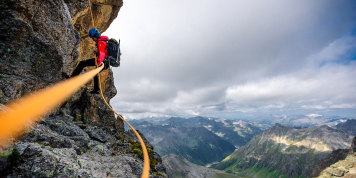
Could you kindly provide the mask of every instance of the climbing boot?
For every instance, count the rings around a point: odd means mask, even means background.
[[[94,89],[89,93],[94,94],[100,94],[100,89],[96,89],[98,90]]]
[[[71,77],[64,72],[62,72],[62,77],[66,79],[67,79]]]

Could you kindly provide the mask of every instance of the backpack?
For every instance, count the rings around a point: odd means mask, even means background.
[[[108,53],[108,58],[107,58],[110,65],[111,66],[115,67],[119,67],[120,65],[120,58],[121,54],[120,47],[120,39],[118,43],[115,39],[111,38],[112,39],[105,41],[107,42],[107,46],[106,49]]]

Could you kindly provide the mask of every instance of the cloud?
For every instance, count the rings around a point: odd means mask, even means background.
[[[122,95],[120,98],[126,101],[131,102],[141,102],[145,103],[150,102],[148,103],[155,102],[160,102],[164,101],[171,100],[170,96],[174,95],[175,93],[174,89],[164,83],[160,81],[155,80],[146,78],[142,78],[134,81],[126,82],[124,86],[120,87],[119,92],[127,93],[125,94],[127,95]]]
[[[342,63],[331,63],[320,66],[320,64],[330,60],[344,60],[341,56],[351,50],[355,50],[355,44],[351,45],[350,40],[356,38],[346,37],[348,38],[338,39],[328,45],[308,58],[314,65],[306,65],[305,67],[290,73],[278,75],[273,77],[266,78],[262,78],[256,81],[252,81],[242,84],[231,86],[226,89],[226,99],[238,105],[255,107],[266,104],[265,108],[282,108],[291,105],[298,105],[305,109],[310,108],[318,109],[333,108],[355,108],[356,100],[356,82],[353,77],[356,76],[356,61],[350,61],[346,64]],[[337,47],[333,45],[338,44]]]
[[[332,62],[342,62],[349,61],[351,56],[347,55],[356,51],[356,45],[355,40],[356,42],[356,37],[354,36],[348,36],[337,39],[329,44],[318,53],[309,57],[308,60],[309,61],[313,64],[319,65],[321,64],[325,65],[324,64]]]
[[[354,94],[356,83],[353,79],[353,76],[356,76],[355,68],[356,66],[344,66],[337,69],[330,68],[322,69],[316,73],[310,73],[308,77],[304,78],[304,74],[292,73],[294,74],[284,75],[266,79],[262,79],[257,82],[250,82],[245,84],[229,87],[226,91],[226,97],[228,100],[232,100],[238,103],[246,105],[246,104],[275,103],[285,102],[288,103],[308,103],[312,102],[317,103],[328,101],[337,102],[348,101],[356,99],[356,94]]]
[[[288,108],[293,107],[304,109],[320,106],[324,109],[350,107],[354,106],[356,86],[352,76],[355,76],[355,60],[349,60],[351,54],[355,52],[355,37],[351,30],[356,29],[355,14],[356,4],[352,1],[313,1],[305,0],[295,1],[275,0],[267,2],[255,0],[248,1],[238,0],[193,0],[172,1],[158,0],[149,1],[137,0],[125,2],[117,18],[105,34],[110,37],[121,38],[122,58],[121,67],[114,69],[115,84],[118,89],[118,95],[110,102],[113,106],[131,117],[174,115],[208,115],[212,114],[231,115],[237,111],[250,112],[258,110],[282,110],[289,113]]]

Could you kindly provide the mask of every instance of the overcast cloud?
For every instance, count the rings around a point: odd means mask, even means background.
[[[274,114],[324,114],[356,117],[356,33],[356,3],[352,0],[274,0],[270,1],[252,0],[183,0],[179,1],[159,0],[125,0],[118,17],[104,34],[121,40],[122,58],[121,67],[113,69],[118,95],[110,101],[114,108],[129,118],[137,118],[155,116],[190,116],[197,115],[236,118]]]

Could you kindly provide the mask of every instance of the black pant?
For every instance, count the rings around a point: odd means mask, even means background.
[[[73,72],[71,76],[71,77],[76,76],[80,74],[84,67],[91,66],[96,66],[95,59],[96,58],[91,58],[93,59],[89,59],[84,61],[80,61],[80,62],[76,68]],[[95,75],[94,80],[94,89],[95,91],[99,90],[99,82],[98,77],[99,76]]]

